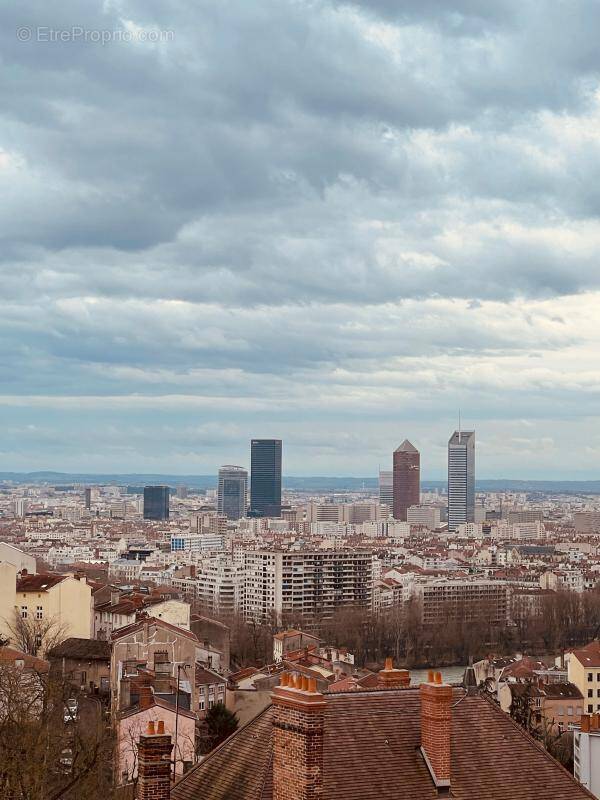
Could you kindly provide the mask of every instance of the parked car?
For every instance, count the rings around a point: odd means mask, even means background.
[[[78,703],[76,698],[70,698],[66,700],[64,711],[64,722],[67,723],[73,722],[77,720],[79,711],[78,707]]]
[[[73,769],[73,765],[74,761],[73,752],[71,748],[64,748],[61,752],[59,760],[59,771],[63,774],[71,774]]]

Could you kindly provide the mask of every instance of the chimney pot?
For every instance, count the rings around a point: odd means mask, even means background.
[[[290,677],[288,673],[284,671],[281,675],[280,684],[282,686],[288,686],[289,684],[289,677]]]
[[[308,691],[312,693],[316,693],[317,691],[317,683],[315,678],[310,678],[309,680],[309,684]]]
[[[152,736],[150,735],[155,735],[155,725],[154,721],[149,721],[147,727],[147,735]]]
[[[435,673],[435,682],[437,685],[441,685],[442,683],[442,675],[439,671]]]
[[[308,691],[308,679],[306,676],[302,676],[302,686],[301,684],[302,691]]]
[[[434,671],[430,669],[429,671],[428,669],[428,681],[429,683],[433,683],[434,681],[434,675],[435,675]]]
[[[385,660],[385,670],[389,670],[393,669],[393,659],[390,657],[386,657]]]
[[[164,722],[163,720],[159,720],[157,724],[157,734],[160,735],[164,735],[165,733],[165,729]]]

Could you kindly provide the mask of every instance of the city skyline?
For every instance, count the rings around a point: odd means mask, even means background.
[[[574,15],[565,4],[465,3],[454,14],[442,3],[264,1],[206,5],[127,0],[125,13],[118,3],[62,4],[44,24],[98,31],[170,31],[160,42],[20,41],[14,33],[37,18],[27,3],[4,3],[0,9],[0,35],[7,74],[19,76],[17,89],[6,97],[0,161],[3,289],[0,304],[3,388],[0,392],[0,464],[4,469],[205,473],[224,463],[244,463],[243,442],[254,436],[283,438],[288,444],[287,470],[293,474],[376,474],[391,445],[408,432],[427,456],[427,476],[442,479],[445,469],[445,440],[459,406],[478,436],[480,474],[491,477],[595,478],[600,460],[598,349],[600,278],[595,259],[599,234],[596,163],[600,96],[594,89],[600,60],[594,36],[600,22],[599,5],[583,1]]]

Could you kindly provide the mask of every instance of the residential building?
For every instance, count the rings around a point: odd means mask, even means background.
[[[574,726],[573,758],[574,762],[574,777],[596,798],[600,797],[600,719],[597,714],[592,715],[586,714],[581,717],[579,724]]]
[[[444,621],[466,621],[484,619],[489,623],[505,623],[509,619],[510,601],[509,588],[507,584],[499,580],[436,578],[421,583],[415,582],[412,587],[412,595],[419,601],[423,624],[438,624]]]
[[[180,687],[190,695],[192,708],[196,702],[194,683],[194,671],[200,647],[197,637],[193,633],[152,617],[147,617],[113,633],[110,675],[111,679],[111,699],[113,715],[119,710],[130,707],[131,683],[137,681],[140,676],[158,676],[171,682],[179,677]]]
[[[275,663],[280,663],[291,651],[298,651],[304,648],[314,648],[319,646],[320,641],[319,637],[299,630],[289,629],[273,635],[273,659]]]
[[[172,692],[166,700],[151,686],[141,685],[131,703],[116,714],[117,760],[115,772],[118,785],[129,784],[138,781],[138,787],[145,785],[141,775],[145,765],[145,760],[138,748],[139,739],[150,731],[162,730],[163,737],[170,742],[165,755],[169,770],[165,770],[165,777],[170,787],[172,764],[172,758],[175,762],[175,774],[180,777],[194,762],[196,745],[196,715],[181,698],[178,705],[174,704]],[[138,793],[138,798],[162,800],[162,795],[149,792],[145,795]],[[156,765],[150,783],[154,790],[156,782]]]
[[[298,620],[309,626],[317,620],[331,618],[336,609],[345,606],[358,606],[371,608],[374,571],[376,557],[369,550],[351,549],[347,548],[333,551],[317,550],[284,551],[270,550],[244,551],[244,613],[247,618],[267,620],[274,618],[277,622]]]
[[[6,562],[15,566],[17,573],[24,572],[31,574],[36,574],[36,559],[31,555],[9,543],[4,542],[0,542],[0,562]]]
[[[50,665],[51,674],[57,676],[74,688],[92,694],[108,695],[110,684],[110,671],[111,647],[109,642],[75,637],[70,637],[52,648],[47,654]]]
[[[600,511],[579,511],[574,513],[574,524],[576,532],[585,534],[600,533]]]
[[[197,667],[195,671],[195,676],[197,705],[193,710],[196,714],[198,719],[204,719],[208,710],[212,708],[216,703],[226,704],[226,691],[227,679],[211,669]]]
[[[409,507],[407,510],[406,520],[409,524],[425,526],[433,531],[441,526],[441,511],[440,507],[427,505],[418,504]]]
[[[255,517],[281,517],[282,445],[282,441],[277,439],[252,439],[251,444],[251,476],[250,509],[249,515]]]
[[[222,551],[225,547],[225,538],[223,534],[211,534],[180,533],[171,535],[171,552],[185,552],[196,553]]]
[[[475,431],[454,431],[448,443],[448,530],[453,531],[461,524],[475,521]]]
[[[196,595],[202,606],[209,613],[221,616],[232,616],[242,608],[243,588],[243,565],[235,564],[231,558],[223,554],[203,562],[202,567],[198,569],[195,583]]]
[[[407,511],[410,506],[418,505],[420,501],[420,453],[406,438],[393,454],[393,515],[395,520],[406,521],[407,517]]]
[[[600,642],[595,640],[583,648],[573,650],[570,654],[568,661],[568,680],[576,686],[583,695],[584,703],[584,712],[588,714],[595,714],[600,712]]]
[[[237,520],[246,516],[247,505],[248,471],[239,466],[229,465],[220,468],[218,475],[218,484],[217,507],[218,513],[225,516],[230,520]]]
[[[0,582],[7,580],[0,591],[0,624],[3,633],[14,640],[18,628],[31,639],[30,648],[35,654],[43,655],[48,645],[60,638],[72,636],[89,639],[92,634],[93,621],[92,590],[84,578],[76,578],[72,575],[46,574],[29,575],[24,570],[17,579],[14,566],[5,562],[0,565]],[[7,574],[7,568],[12,569],[12,574]]]

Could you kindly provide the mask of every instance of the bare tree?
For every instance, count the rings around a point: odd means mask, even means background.
[[[49,617],[40,619],[28,617],[24,619],[16,610],[13,620],[8,622],[8,626],[10,641],[20,650],[30,655],[44,657],[42,656],[67,638],[67,627],[56,617]]]
[[[101,705],[91,699],[79,698],[78,719],[70,718],[65,712],[65,701],[73,690],[61,681],[50,677],[48,673],[11,665],[0,665],[0,797],[16,800],[76,800],[81,797],[90,800],[109,800],[112,796],[112,765],[113,739],[110,727],[106,724]]]

